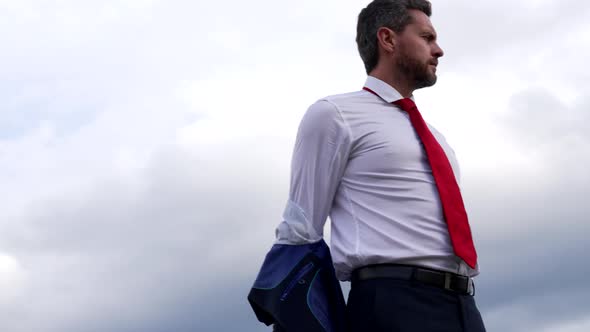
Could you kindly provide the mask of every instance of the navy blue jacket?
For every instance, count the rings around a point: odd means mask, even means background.
[[[275,244],[268,253],[254,284],[249,293],[248,299],[259,321],[268,325],[277,323],[285,332],[344,332],[344,319],[345,301],[339,283],[336,277],[329,249],[325,242],[322,240],[316,243],[304,245],[287,245]]]

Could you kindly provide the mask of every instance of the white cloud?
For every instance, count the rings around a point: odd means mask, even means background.
[[[560,324],[546,328],[541,330],[543,332],[584,332],[590,330],[590,318],[584,316],[584,318],[576,320],[572,322],[565,324]]]
[[[1,301],[4,305],[8,304],[16,298],[21,296],[22,287],[26,280],[27,276],[23,268],[17,259],[10,255],[0,254],[0,291],[3,295]]]

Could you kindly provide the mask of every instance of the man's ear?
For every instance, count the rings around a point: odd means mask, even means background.
[[[377,31],[377,40],[379,45],[384,52],[389,53],[393,53],[396,47],[396,41],[397,35],[392,29],[385,27],[380,27]]]

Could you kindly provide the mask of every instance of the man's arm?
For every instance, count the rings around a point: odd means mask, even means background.
[[[248,298],[259,320],[268,325],[273,324],[275,331],[337,332],[343,330],[343,319],[345,303],[334,269],[329,249],[323,240],[323,228],[331,208],[333,199],[345,169],[350,148],[350,133],[338,109],[330,102],[323,100],[311,105],[300,123],[292,160],[290,194],[283,218],[276,231],[277,241],[267,255]]]
[[[312,105],[307,111],[300,124],[293,153],[291,168],[291,179],[289,197],[283,216],[283,220],[276,229],[277,243],[282,244],[302,244],[316,242],[323,238],[323,229],[331,208],[333,199],[347,164],[351,141],[349,129],[337,107],[329,101],[321,100]]]

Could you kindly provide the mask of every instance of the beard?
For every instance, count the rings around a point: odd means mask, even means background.
[[[429,63],[423,63],[405,53],[398,58],[397,65],[400,71],[409,81],[413,83],[414,89],[418,89],[431,86],[435,84],[437,80],[437,77],[435,73],[429,71]]]

